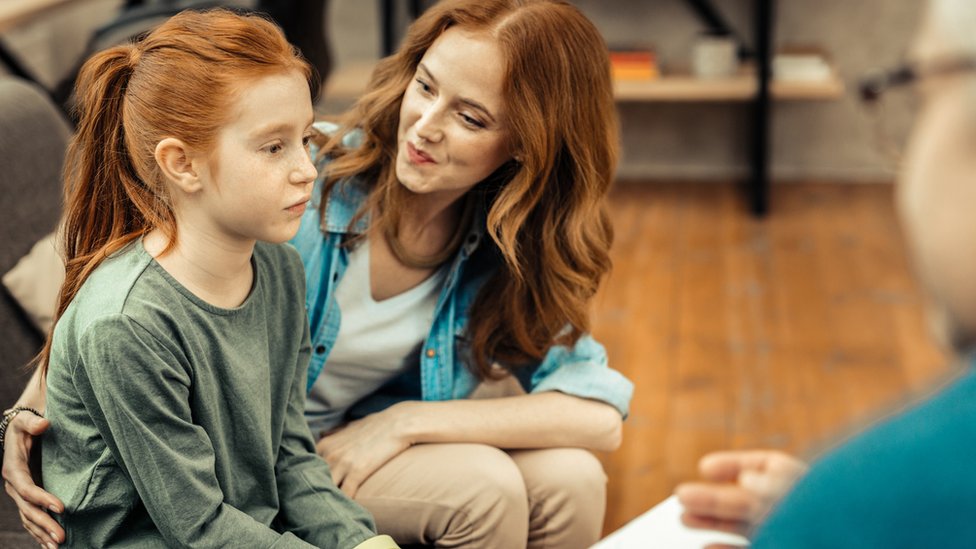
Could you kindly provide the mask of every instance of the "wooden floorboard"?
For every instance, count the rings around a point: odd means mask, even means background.
[[[918,395],[949,372],[946,359],[928,338],[923,317],[923,301],[907,260],[888,185],[786,184],[776,186],[770,216],[760,221],[747,215],[735,186],[718,184],[620,183],[611,199],[616,238],[613,253],[614,269],[596,301],[593,333],[607,348],[612,365],[635,382],[635,394],[620,450],[601,456],[609,477],[606,531],[612,531],[669,495],[677,483],[696,477],[697,458],[709,451],[726,448],[776,447],[810,457],[914,395]]]

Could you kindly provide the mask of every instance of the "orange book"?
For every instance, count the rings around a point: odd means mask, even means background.
[[[612,49],[609,54],[612,75],[615,80],[652,80],[660,77],[656,56],[653,50],[647,49]]]

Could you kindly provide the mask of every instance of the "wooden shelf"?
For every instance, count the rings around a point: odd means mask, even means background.
[[[686,74],[667,75],[651,81],[617,81],[614,85],[615,98],[621,102],[734,102],[751,100],[756,96],[758,84],[752,67],[746,67],[733,77],[717,79],[702,79]],[[774,100],[827,100],[840,98],[844,93],[844,84],[834,69],[829,80],[812,82],[772,80],[771,92]],[[364,92],[373,68],[373,62],[359,62],[340,67],[330,76],[324,93],[328,101],[352,102]]]
[[[749,101],[755,98],[758,90],[758,84],[753,66],[746,66],[734,76],[726,78],[704,79],[681,73],[665,75],[658,79],[647,81],[617,81],[614,85],[615,98],[621,102],[726,102]],[[774,79],[770,82],[772,98],[776,100],[826,100],[840,98],[844,93],[844,84],[837,74],[836,70],[832,70],[830,78],[822,81],[789,81]]]

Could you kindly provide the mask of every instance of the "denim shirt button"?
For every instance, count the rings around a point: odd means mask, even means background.
[[[315,349],[315,353],[320,355],[325,353],[327,348],[323,345],[318,345]]]
[[[433,358],[437,355],[436,350],[432,348],[428,348],[425,354],[429,358]]]

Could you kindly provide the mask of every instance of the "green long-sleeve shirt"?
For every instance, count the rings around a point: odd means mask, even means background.
[[[298,254],[287,245],[258,244],[253,255],[254,285],[241,307],[223,310],[199,299],[170,276],[137,241],[105,261],[92,273],[56,326],[47,382],[47,415],[53,425],[43,438],[43,477],[45,487],[65,503],[65,512],[60,518],[67,535],[65,546],[80,547],[334,547],[351,548],[374,535],[371,516],[334,487],[327,464],[315,454],[312,438],[303,417],[305,379],[310,349],[304,305],[304,278]]]

